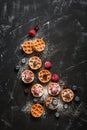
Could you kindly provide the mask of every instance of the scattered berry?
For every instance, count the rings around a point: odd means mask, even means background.
[[[19,71],[20,67],[19,65],[16,65],[15,68],[16,71]]]
[[[57,82],[59,80],[59,76],[57,74],[53,74],[51,78],[51,79],[53,82]]]
[[[29,89],[27,87],[25,90],[24,88],[24,93],[27,94],[29,93]]]
[[[59,84],[62,88],[63,85],[64,87],[65,85],[64,81],[61,80],[60,79]]]
[[[48,107],[51,111],[53,109],[53,105],[50,103],[48,106]]]
[[[36,31],[33,29],[28,32],[28,33],[30,37],[34,37],[36,35]]]
[[[56,111],[55,116],[57,119],[60,115],[60,113],[58,112],[57,113]]]
[[[46,69],[50,69],[52,66],[51,62],[50,61],[46,61],[45,63],[45,67]]]
[[[74,85],[70,88],[74,91],[78,90],[77,89],[77,85]]]
[[[38,102],[38,98],[33,98],[33,102],[36,103]]]
[[[58,103],[58,102],[55,98],[52,102],[52,103],[55,107]]]
[[[42,104],[44,104],[44,98],[42,98],[38,101]]]
[[[36,32],[39,30],[39,26],[35,26],[34,29]]]
[[[24,57],[21,61],[22,64],[25,64],[26,61]]]
[[[75,101],[77,102],[81,101],[80,100],[79,96],[75,96]]]
[[[67,109],[69,107],[68,104],[64,104],[64,108]]]

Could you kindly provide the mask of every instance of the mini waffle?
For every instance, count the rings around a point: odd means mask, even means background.
[[[48,84],[48,93],[53,96],[55,96],[59,94],[60,90],[60,85],[58,83],[52,82]]]
[[[34,79],[34,73],[30,70],[24,70],[21,75],[22,79],[23,82],[26,83],[31,83]]]
[[[45,69],[46,70],[42,70],[38,73],[38,77],[39,79],[42,83],[46,83],[51,79],[51,75],[50,71],[49,71]]]
[[[32,93],[34,97],[41,97],[43,94],[43,86],[40,84],[34,84],[31,89],[31,93]]]
[[[67,88],[67,89],[62,90],[61,95],[63,101],[65,102],[69,102],[73,100],[74,96],[74,94],[72,90]]]
[[[45,45],[46,46],[44,41],[41,39],[37,39],[33,41],[33,49],[37,52],[41,52],[45,49]]]
[[[36,118],[37,118],[41,117],[44,111],[44,109],[42,105],[38,103],[35,104],[31,106],[31,110],[29,111],[31,111],[31,115]]]
[[[40,58],[36,56],[34,56],[30,58],[29,61],[29,65],[31,69],[35,70],[39,69],[42,65],[42,62]]]
[[[33,53],[34,49],[33,51],[32,44],[33,44],[32,41],[25,41],[21,46],[23,51],[27,54],[29,54]]]
[[[46,107],[49,109],[54,110],[58,108],[58,99],[54,97],[48,97],[46,101]],[[52,102],[56,101],[55,104]]]

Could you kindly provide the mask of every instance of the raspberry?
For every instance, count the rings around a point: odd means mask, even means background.
[[[51,78],[51,79],[53,82],[57,82],[59,80],[59,76],[57,74],[53,74]]]
[[[46,61],[45,63],[45,67],[46,69],[50,69],[52,66],[51,62],[50,61]]]
[[[28,32],[28,33],[30,37],[34,37],[36,35],[36,31],[33,29]]]
[[[17,65],[15,67],[15,71],[19,71],[20,67],[21,66]]]
[[[25,88],[24,91],[25,94],[28,94],[29,93],[29,89],[27,88]]]
[[[54,85],[51,89],[51,93],[54,94],[55,94],[59,91],[58,90]]]

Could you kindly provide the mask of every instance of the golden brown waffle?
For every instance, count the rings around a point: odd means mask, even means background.
[[[46,101],[46,107],[52,110],[54,110],[58,108],[58,103],[55,105],[53,105],[52,101],[53,103],[53,99],[54,100],[58,101],[56,97],[48,97]]]
[[[32,47],[33,44],[32,41],[25,41],[21,46],[23,51],[27,54],[30,54],[34,52],[33,48]]]
[[[70,89],[67,88],[67,89],[62,90],[61,95],[63,101],[65,102],[69,102],[73,100],[74,96],[74,92]]]
[[[47,83],[51,78],[51,72],[45,69],[43,70],[42,70],[38,73],[38,77],[41,82],[43,83]]]
[[[44,109],[42,105],[38,103],[35,104],[31,106],[31,110],[29,111],[31,111],[31,115],[36,118],[37,118],[41,117],[44,111]]]
[[[60,90],[60,85],[58,83],[52,82],[48,84],[48,93],[53,96],[55,96],[59,94]]]
[[[39,69],[42,65],[42,62],[40,58],[36,56],[34,56],[30,58],[29,61],[29,65],[31,69],[35,70]]]
[[[34,79],[34,73],[30,70],[24,70],[21,75],[22,79],[23,82],[26,83],[31,83]]]
[[[31,89],[31,93],[32,93],[34,97],[41,97],[43,94],[43,90],[44,90],[42,85],[40,84],[34,84]]]
[[[44,41],[41,39],[37,39],[33,41],[33,49],[37,52],[41,52],[45,49],[45,45],[46,46]]]

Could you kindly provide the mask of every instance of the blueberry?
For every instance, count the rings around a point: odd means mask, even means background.
[[[53,105],[51,103],[50,105],[49,103],[48,108],[52,110],[53,109]]]
[[[36,103],[38,102],[38,98],[33,98],[33,102]]]
[[[60,114],[59,112],[56,112],[55,115],[56,118],[59,118]]]
[[[57,99],[53,99],[52,103],[55,107],[58,103]]]
[[[75,101],[77,102],[81,101],[80,100],[79,96],[75,96]]]
[[[16,65],[15,68],[16,71],[19,71],[20,67],[19,65]]]
[[[26,61],[24,57],[21,61],[22,64],[25,64]]]
[[[73,91],[76,91],[77,89],[77,85],[74,85],[71,87]]]
[[[68,108],[68,104],[64,104],[64,108],[67,109]]]

